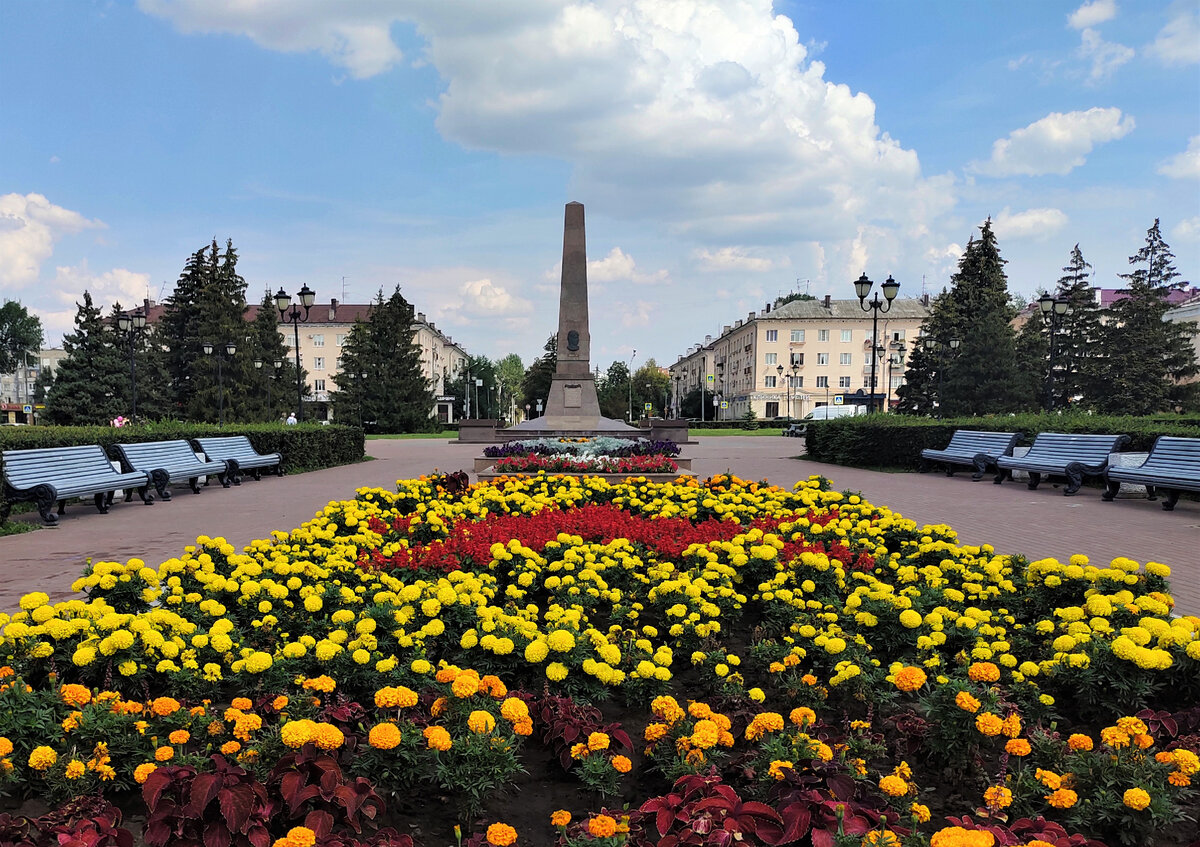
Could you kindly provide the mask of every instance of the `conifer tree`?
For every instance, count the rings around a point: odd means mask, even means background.
[[[1160,234],[1159,219],[1147,232],[1145,245],[1128,260],[1136,269],[1120,276],[1127,281],[1125,298],[1116,301],[1108,310],[1100,335],[1101,341],[1095,370],[1098,384],[1094,402],[1099,410],[1111,413],[1143,415],[1166,410],[1178,399],[1188,397],[1188,388],[1179,382],[1198,374],[1197,361],[1191,338],[1195,331],[1191,324],[1163,320],[1169,306],[1167,298],[1170,291],[1185,285],[1173,264],[1174,256]]]
[[[1036,299],[1022,310],[1027,313],[1016,338],[1016,354],[1019,374],[1024,383],[1024,391],[1027,396],[1035,398],[1044,398],[1049,358],[1048,329]],[[1039,290],[1036,297],[1040,298],[1045,293]]]
[[[133,356],[134,360],[137,398],[137,417],[138,421],[157,420],[173,417],[174,411],[170,396],[166,367],[165,352],[154,333],[149,328],[143,332],[132,332]],[[132,387],[129,383],[130,371],[130,337],[118,331],[110,337],[124,365],[126,382],[123,396],[132,403]],[[118,326],[117,318],[126,310],[118,301],[111,309],[107,324],[110,331]]]
[[[46,418],[49,423],[64,425],[104,425],[117,417],[130,415],[126,361],[114,345],[114,333],[107,327],[99,309],[93,303],[90,292],[84,291],[83,302],[77,304],[74,332],[64,335],[63,346],[66,356],[58,365],[56,376],[46,401]]]
[[[543,354],[532,362],[526,372],[521,384],[522,405],[529,405],[529,417],[536,416],[537,401],[541,400],[544,412],[549,390],[557,365],[557,333],[549,337],[545,345]]]
[[[348,334],[341,355],[341,373],[347,375],[346,385],[340,384],[333,396],[335,415],[347,422],[354,422],[352,409],[358,408],[364,425],[371,431],[400,433],[430,431],[438,424],[431,415],[434,395],[421,367],[421,352],[413,336],[414,311],[397,286],[392,295],[385,300],[381,289],[367,319],[358,321]]]
[[[285,344],[279,330],[278,311],[272,294],[268,289],[249,328],[247,350],[252,366],[254,361],[261,361],[261,367],[255,367],[250,374],[250,383],[246,399],[245,419],[270,422],[280,420],[296,407],[296,368],[294,356]],[[301,367],[302,396],[308,396],[312,393],[308,387],[306,370]],[[275,368],[275,361],[281,362],[281,367]]]
[[[949,360],[957,351],[949,345],[952,338],[961,341],[961,323],[956,304],[947,290],[943,290],[931,303],[930,316],[923,322],[919,338],[913,340],[904,373],[904,382],[897,391],[897,412],[922,416],[939,414],[941,403],[939,390],[942,385]],[[925,346],[924,339],[933,339],[933,347]],[[973,249],[973,241],[967,249]]]
[[[1099,305],[1096,300],[1090,266],[1085,260],[1077,243],[1072,251],[1070,260],[1058,282],[1055,297],[1068,301],[1069,311],[1059,319],[1059,333],[1055,341],[1055,370],[1052,387],[1055,408],[1068,408],[1076,404],[1090,409],[1096,392],[1094,355],[1099,342],[1101,326]]]

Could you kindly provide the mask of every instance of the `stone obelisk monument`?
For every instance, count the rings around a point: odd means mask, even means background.
[[[557,345],[557,365],[546,400],[544,416],[517,424],[516,430],[569,434],[635,432],[639,431],[621,421],[601,417],[590,359],[590,340],[585,235],[584,206],[576,201],[566,204],[565,215]]]

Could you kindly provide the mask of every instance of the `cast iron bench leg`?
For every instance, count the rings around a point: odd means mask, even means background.
[[[102,492],[94,495],[94,501],[96,509],[102,514],[106,514],[109,510],[106,500],[107,500],[107,492]]]
[[[987,469],[989,462],[987,457],[981,453],[972,458],[972,463],[975,470],[971,477],[973,481],[977,481],[981,480]]]
[[[1119,491],[1120,485],[1119,481],[1108,479],[1106,482],[1106,488],[1101,496],[1103,501],[1108,502],[1112,502]]]
[[[171,496],[169,489],[169,475],[165,470],[160,468],[151,472],[151,479],[160,497],[165,501],[171,501]]]
[[[1175,489],[1170,489],[1162,503],[1162,508],[1166,511],[1173,511],[1180,496],[1180,491]]]
[[[1067,465],[1065,469],[1065,474],[1069,483],[1064,489],[1064,496],[1072,496],[1077,493],[1082,485],[1084,476],[1083,466],[1076,462],[1072,462]]]
[[[1146,487],[1148,496],[1148,500],[1153,501],[1157,501],[1157,494],[1155,486],[1147,485]]]
[[[993,480],[993,484],[1000,484],[1004,481],[1006,477],[1011,477],[1011,472],[1007,469],[997,466],[997,472]]]
[[[200,490],[198,484],[198,477],[191,477],[189,480],[189,486],[194,494],[199,494]]]
[[[1036,490],[1040,484],[1041,478],[1041,472],[1029,471],[1029,481],[1026,486],[1030,490]]]

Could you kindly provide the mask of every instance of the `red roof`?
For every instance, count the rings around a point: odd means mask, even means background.
[[[1100,307],[1106,308],[1119,301],[1129,297],[1127,289],[1112,289],[1100,288]],[[1189,288],[1174,289],[1169,292],[1166,298],[1167,303],[1173,306],[1179,304],[1200,294],[1200,288],[1188,287]]]

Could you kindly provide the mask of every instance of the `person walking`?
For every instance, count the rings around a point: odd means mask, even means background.
[[[297,425],[297,420],[296,416],[294,412],[290,412],[287,417],[286,421],[286,425]]]

